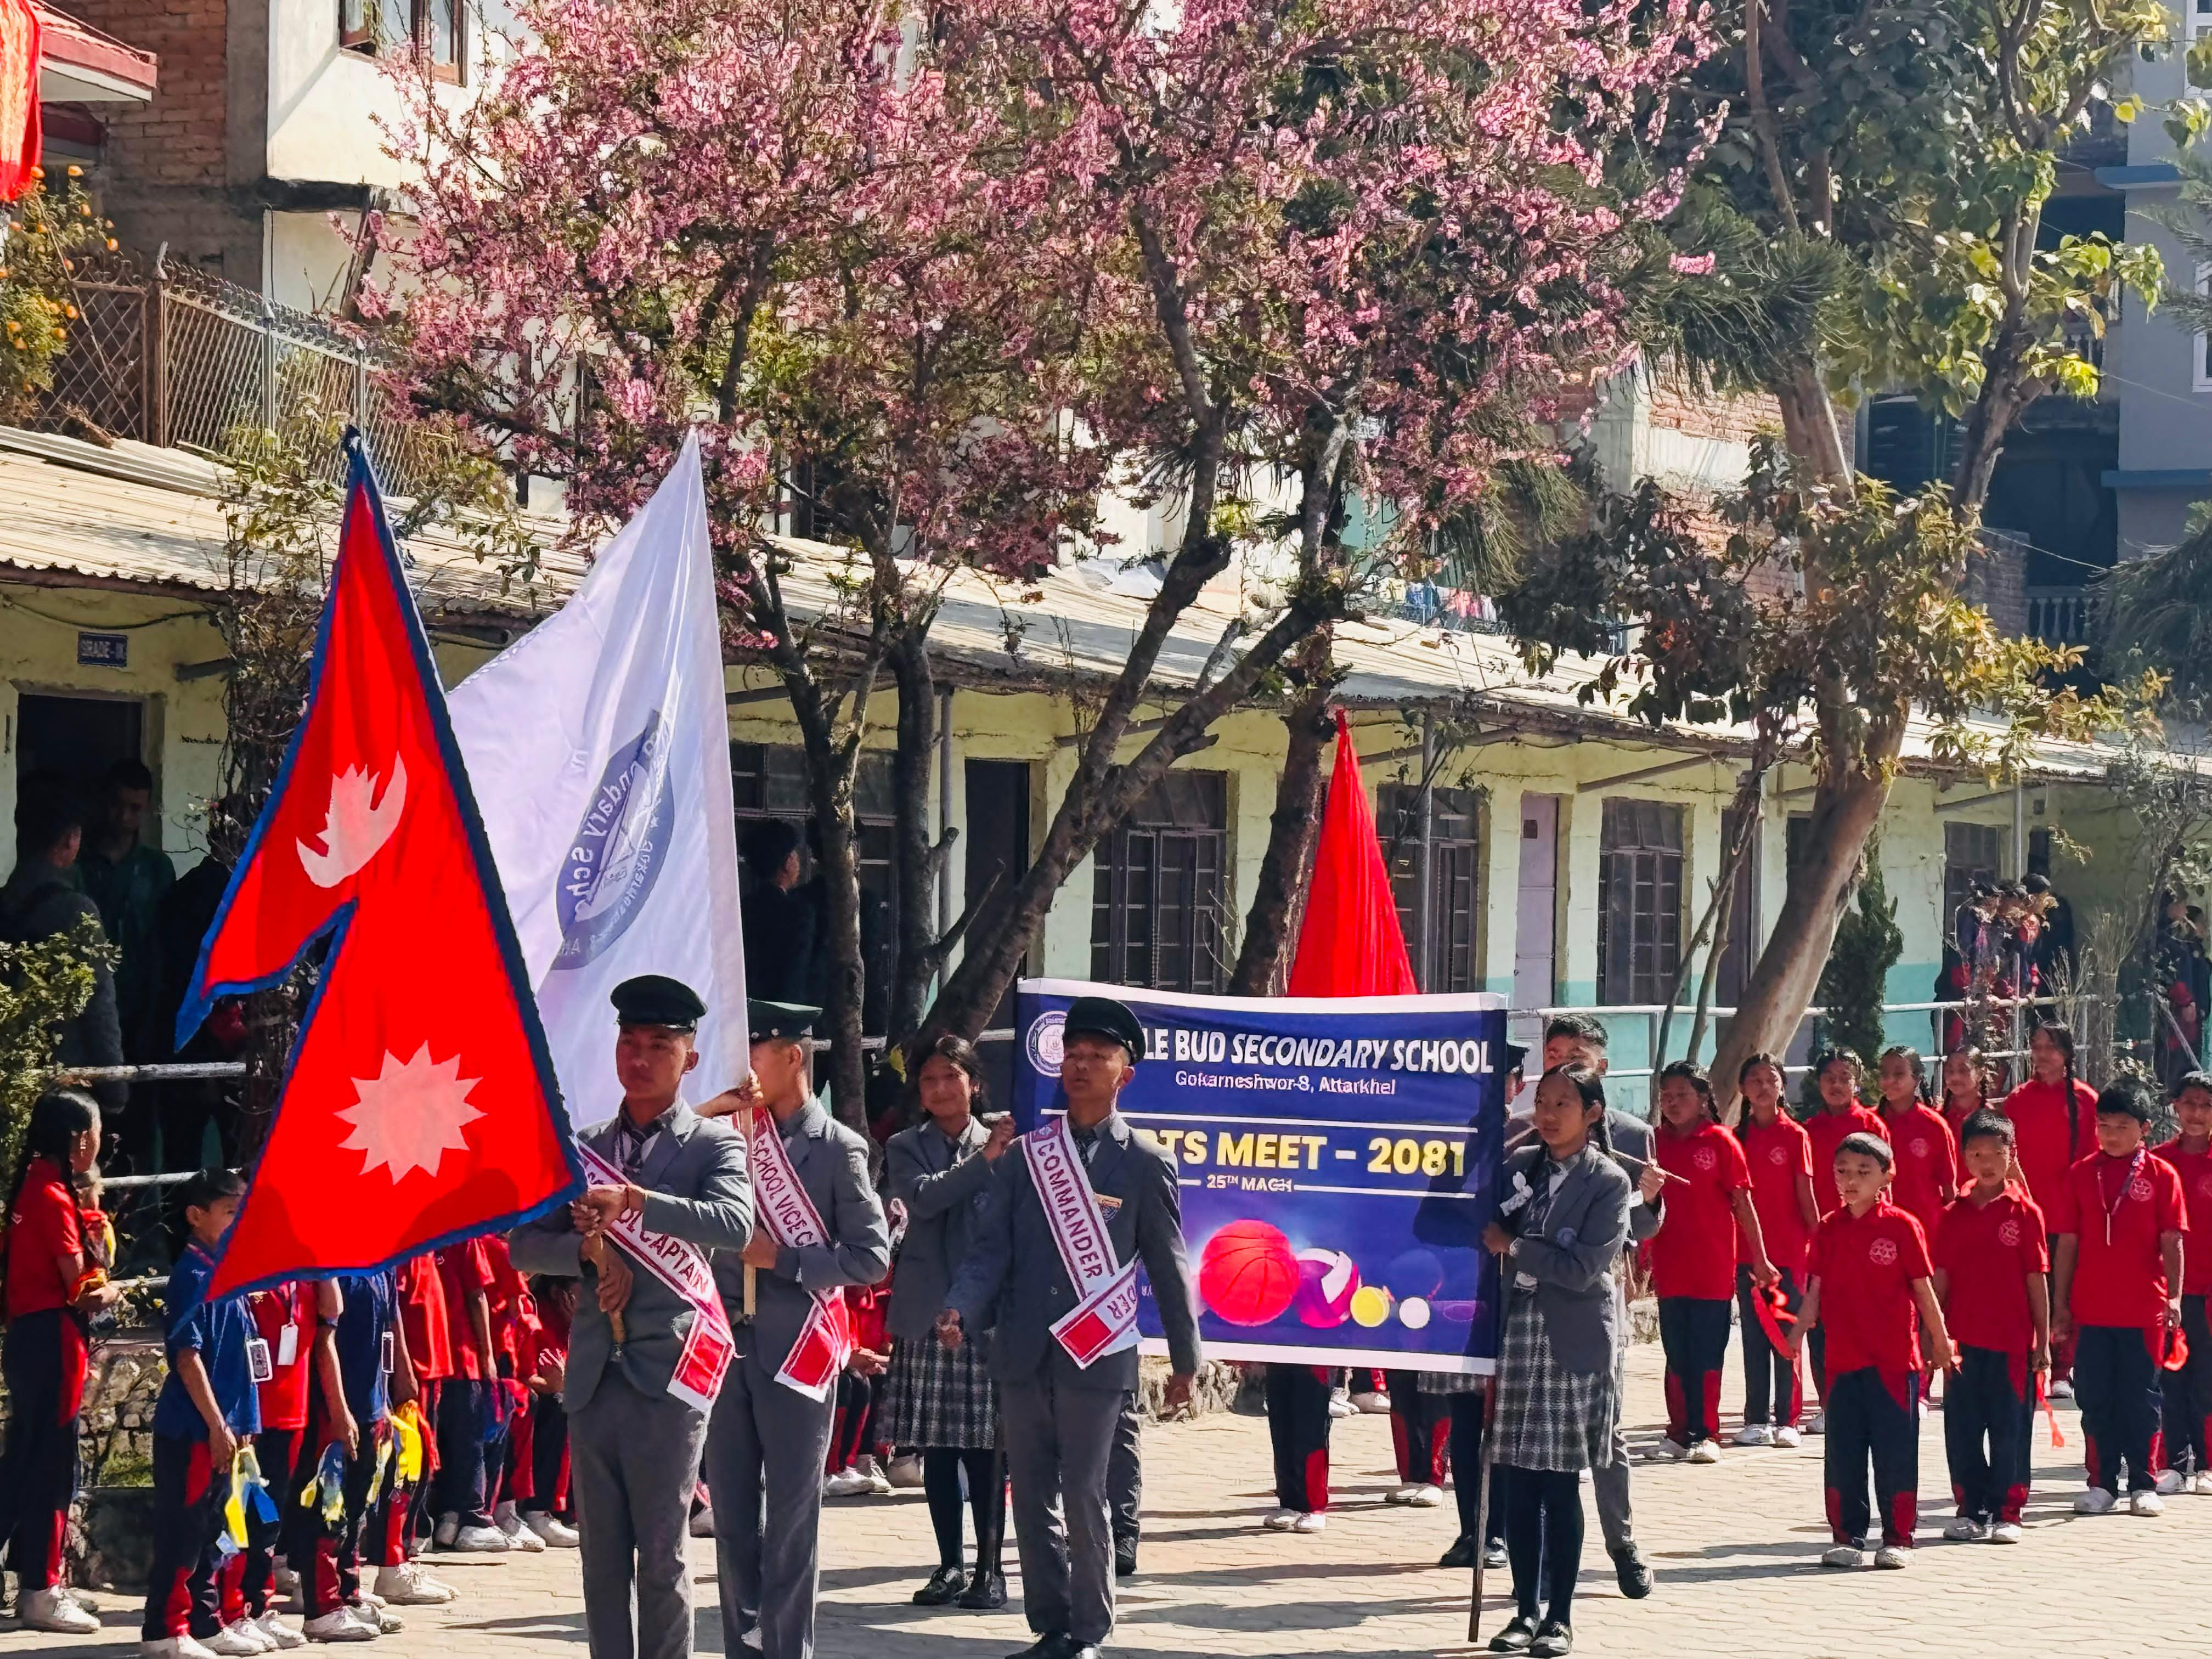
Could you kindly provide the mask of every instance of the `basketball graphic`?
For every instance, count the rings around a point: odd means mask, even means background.
[[[1699,1171],[1709,1173],[1717,1167],[1717,1156],[1711,1147],[1700,1147],[1694,1152],[1693,1160],[1695,1166]]]
[[[1206,1309],[1231,1323],[1249,1327],[1269,1323],[1288,1310],[1300,1286],[1300,1267],[1284,1233],[1267,1223],[1247,1219],[1230,1223],[1208,1239],[1202,1250],[1199,1278],[1200,1297]]]
[[[1298,1252],[1295,1257],[1299,1275],[1294,1305],[1299,1320],[1307,1326],[1320,1329],[1334,1328],[1350,1317],[1352,1299],[1363,1283],[1358,1268],[1350,1257],[1340,1252],[1315,1249]]]
[[[1887,1238],[1877,1238],[1869,1244],[1869,1259],[1875,1266],[1885,1267],[1893,1265],[1899,1260],[1899,1249],[1894,1241]]]

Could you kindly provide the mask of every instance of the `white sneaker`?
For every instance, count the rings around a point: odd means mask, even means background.
[[[1765,1424],[1750,1424],[1743,1426],[1734,1437],[1734,1443],[1740,1447],[1770,1447],[1778,1443],[1777,1432],[1772,1426]]]
[[[303,1636],[311,1643],[356,1643],[377,1639],[381,1632],[376,1625],[363,1621],[351,1607],[342,1607],[306,1621],[302,1628]]]
[[[381,1604],[374,1595],[363,1593],[349,1607],[356,1620],[368,1626],[378,1635],[392,1635],[400,1633],[404,1628],[404,1620],[399,1614]]]
[[[275,1643],[249,1620],[242,1618],[221,1629],[204,1644],[210,1651],[225,1659],[247,1659],[275,1650]]]
[[[526,1525],[549,1547],[555,1548],[577,1548],[580,1544],[580,1534],[577,1529],[562,1522],[549,1511],[539,1510],[528,1513],[524,1518]]]
[[[1403,1484],[1384,1494],[1384,1501],[1388,1504],[1401,1505],[1412,1503],[1414,1493],[1419,1489],[1418,1483]]]
[[[2018,1522],[1999,1522],[1990,1529],[1988,1542],[2002,1545],[2017,1545],[2023,1540],[2023,1529]]]
[[[1279,1508],[1271,1511],[1262,1517],[1261,1524],[1267,1528],[1273,1530],[1288,1530],[1302,1512],[1287,1508]]]
[[[2130,1493],[2129,1502],[2130,1511],[2132,1516],[2148,1517],[2157,1516],[2164,1513],[2165,1506],[2163,1499],[2156,1491],[2139,1490]]]
[[[1289,1525],[1288,1530],[1299,1534],[1319,1534],[1326,1529],[1327,1516],[1321,1512],[1309,1512],[1297,1515]]]
[[[277,1650],[295,1649],[305,1645],[306,1638],[299,1631],[285,1624],[278,1612],[273,1607],[255,1621],[258,1628],[274,1643]]]
[[[143,1659],[216,1659],[210,1649],[188,1635],[153,1640],[140,1640],[139,1650]]]
[[[459,1529],[459,1516],[457,1511],[440,1516],[433,1534],[434,1543],[438,1548],[444,1549],[452,1547]]]
[[[511,1549],[524,1553],[543,1553],[546,1547],[545,1540],[533,1529],[518,1522],[516,1528],[511,1532],[501,1528]]]
[[[1347,1394],[1342,1390],[1332,1391],[1328,1408],[1331,1419],[1341,1419],[1358,1414],[1358,1407],[1352,1404]]]
[[[1363,1391],[1350,1395],[1350,1402],[1358,1413],[1367,1414],[1387,1414],[1392,1410],[1392,1403],[1389,1394],[1378,1391]]]
[[[2212,1469],[2198,1470],[2191,1478],[2187,1490],[2193,1495],[2212,1496]]]
[[[1863,1565],[1865,1559],[1864,1552],[1857,1547],[1850,1545],[1836,1545],[1825,1551],[1820,1559],[1823,1567],[1843,1569],[1856,1569]]]
[[[24,1629],[52,1633],[81,1635],[99,1633],[102,1627],[97,1617],[77,1603],[60,1586],[22,1593],[18,1601],[18,1617]]]
[[[1958,1516],[1948,1522],[1942,1529],[1942,1537],[1955,1541],[1984,1541],[1990,1535],[1990,1529],[1984,1523],[1971,1516]]]
[[[441,1605],[453,1601],[457,1594],[453,1588],[433,1578],[413,1562],[379,1568],[374,1582],[374,1594],[382,1601],[396,1606]]]
[[[2188,1483],[2188,1479],[2181,1471],[2169,1468],[2159,1472],[2155,1483],[2156,1492],[2162,1496],[2174,1495],[2184,1492]]]
[[[1722,1451],[1717,1443],[1711,1439],[1705,1439],[1698,1442],[1687,1451],[1686,1461],[1692,1463],[1707,1465],[1717,1464],[1722,1461]]]
[[[867,1482],[866,1492],[871,1496],[889,1496],[893,1489],[891,1484],[880,1468],[876,1458],[871,1455],[865,1455],[855,1462],[854,1468],[866,1478]]]
[[[1662,1438],[1646,1452],[1647,1461],[1656,1462],[1682,1462],[1689,1456],[1687,1447],[1669,1438]]]
[[[1802,1425],[1802,1434],[1808,1436],[1820,1436],[1825,1434],[1825,1409],[1817,1412]]]
[[[888,1468],[888,1480],[895,1490],[920,1489],[924,1482],[922,1459],[919,1455],[911,1453],[892,1457]]]
[[[856,1468],[848,1468],[826,1478],[823,1489],[824,1497],[848,1497],[869,1492],[872,1482],[868,1474]]]
[[[469,1525],[459,1528],[447,1548],[457,1553],[504,1553],[511,1547],[507,1536],[496,1527]]]
[[[1896,1546],[1886,1545],[1875,1551],[1873,1565],[1878,1569],[1891,1570],[1902,1570],[1910,1566],[1911,1562],[1911,1550]]]
[[[2054,1401],[2073,1400],[2075,1396],[2074,1385],[2069,1380],[2055,1380],[2049,1383],[2046,1391],[2046,1398]]]
[[[1782,1425],[1773,1431],[1773,1443],[1776,1447],[1794,1449],[1802,1446],[1804,1431],[1795,1425]]]
[[[1443,1501],[1443,1491],[1439,1486],[1423,1484],[1414,1487],[1410,1496],[1405,1500],[1410,1507],[1433,1508],[1441,1506]]]
[[[2101,1516],[2112,1514],[2118,1506],[2118,1500],[2114,1493],[2098,1487],[2091,1487],[2077,1494],[2073,1505],[2075,1514],[2086,1516]]]

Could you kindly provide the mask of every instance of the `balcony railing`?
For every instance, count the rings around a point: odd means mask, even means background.
[[[56,367],[54,386],[40,401],[32,423],[43,429],[121,438],[220,454],[234,430],[246,426],[272,428],[307,408],[342,413],[363,432],[384,482],[396,495],[414,495],[430,457],[426,435],[408,423],[396,398],[380,383],[380,360],[372,349],[319,318],[272,304],[262,296],[186,264],[156,258],[149,267],[126,252],[82,262],[75,279],[79,319]]]
[[[2025,589],[2027,635],[2055,646],[2085,646],[2090,642],[2095,623],[2094,599],[2091,591],[2081,587],[2030,586]]]

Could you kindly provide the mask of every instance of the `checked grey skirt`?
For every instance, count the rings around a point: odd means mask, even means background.
[[[887,1379],[887,1395],[878,1423],[878,1438],[895,1446],[985,1450],[1000,1449],[996,1386],[988,1375],[989,1333],[969,1336],[957,1350],[948,1350],[933,1337],[916,1340],[894,1339]]]
[[[1525,1469],[1572,1472],[1610,1463],[1620,1396],[1614,1370],[1586,1376],[1565,1370],[1553,1356],[1541,1315],[1532,1294],[1510,1290],[1498,1365],[1496,1462]]]

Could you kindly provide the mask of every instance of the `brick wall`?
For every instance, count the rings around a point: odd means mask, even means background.
[[[174,258],[211,267],[253,288],[261,285],[259,210],[232,200],[228,188],[231,0],[60,0],[62,9],[158,58],[157,92],[148,106],[101,106],[107,136],[95,180],[103,206],[124,246],[149,258],[166,241]]]
[[[1780,431],[1779,407],[1772,398],[1763,393],[1746,396],[1703,395],[1692,392],[1677,374],[1663,373],[1654,376],[1649,388],[1650,423],[1698,437],[1747,444],[1763,431]]]

